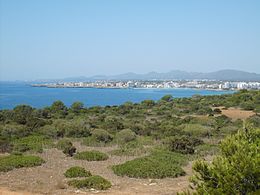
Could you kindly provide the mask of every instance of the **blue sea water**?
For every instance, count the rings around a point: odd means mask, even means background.
[[[233,91],[218,91],[208,90],[186,89],[179,88],[177,89],[106,89],[84,88],[54,88],[32,87],[28,83],[8,82],[0,82],[0,109],[11,109],[20,104],[27,104],[33,107],[38,108],[42,108],[46,106],[50,106],[54,101],[59,100],[63,101],[69,107],[73,102],[78,101],[83,102],[85,106],[93,106],[98,105],[102,106],[111,105],[119,105],[127,101],[135,102],[140,102],[146,99],[158,100],[165,95],[170,94],[175,98],[186,97],[190,97],[195,94],[206,95],[212,95],[233,93]]]

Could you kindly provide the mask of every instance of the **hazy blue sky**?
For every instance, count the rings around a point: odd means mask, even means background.
[[[208,72],[223,69],[237,69],[260,73],[260,0],[254,0],[114,0],[1,0],[0,11],[1,22],[0,35],[0,80],[59,78],[75,76],[87,76],[99,74],[115,74],[127,72],[145,73],[151,71],[165,72],[176,69],[183,70]]]

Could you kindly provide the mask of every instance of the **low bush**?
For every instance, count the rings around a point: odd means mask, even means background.
[[[112,155],[123,156],[135,156],[143,154],[149,151],[149,149],[145,148],[142,144],[137,141],[132,141],[130,142],[129,142],[125,144],[120,145],[119,149],[114,150],[112,151],[111,152]]]
[[[57,149],[62,150],[67,149],[65,148],[72,147],[73,146],[72,142],[68,139],[64,138],[64,139],[59,140],[57,144],[56,145]]]
[[[213,110],[214,114],[221,114],[222,113],[221,109],[217,108],[216,108]]]
[[[0,132],[0,136],[6,138],[20,138],[26,136],[28,136],[30,133],[30,131],[23,125],[6,124],[6,126],[5,124]]]
[[[258,114],[259,115],[254,115],[248,118],[247,120],[248,124],[249,122],[253,127],[260,128],[260,115]]]
[[[62,152],[68,156],[72,157],[76,152],[76,149],[73,145],[72,147],[66,148],[63,150],[64,151]]]
[[[155,142],[151,136],[138,136],[137,139],[138,143],[139,143],[145,146],[154,145],[155,143]]]
[[[68,185],[72,186],[76,188],[84,188],[89,189],[93,188],[97,190],[104,190],[109,189],[112,185],[109,181],[100,176],[96,175],[94,175],[82,180],[72,180],[68,182]]]
[[[97,142],[102,142],[107,143],[111,141],[112,141],[113,138],[111,134],[109,134],[106,130],[100,129],[95,129],[92,133],[92,137],[94,137],[95,138]]]
[[[101,142],[97,141],[95,137],[89,136],[91,137],[87,137],[83,139],[82,144],[87,146],[98,147],[103,147],[107,145],[107,143],[103,142]],[[109,143],[111,143],[110,141]]]
[[[219,147],[218,145],[210,144],[204,144],[200,145],[196,147],[195,148],[196,153],[198,156],[202,156],[211,155],[211,156],[215,155],[219,153]]]
[[[197,138],[197,136],[202,137],[209,136],[211,131],[213,130],[212,128],[197,124],[185,124],[180,126],[183,131],[188,135],[192,136],[196,136]]]
[[[157,152],[153,152],[151,155],[144,157],[139,158],[129,161],[128,161],[122,164],[116,165],[113,166],[112,169],[116,175],[122,176],[126,176],[134,178],[154,178],[177,177],[183,175],[185,175],[185,173],[181,167],[186,161],[186,160],[185,156],[181,154],[163,151],[155,151]]]
[[[197,146],[203,143],[203,141],[199,139],[193,137],[183,136],[173,136],[175,137],[171,137],[165,140],[164,142],[170,151],[175,152],[179,152],[185,154],[193,154],[195,150],[195,146]]]
[[[64,151],[62,152],[68,156],[72,156],[76,153],[76,149],[73,145],[71,141],[67,139],[62,139],[59,141],[58,142],[56,146],[59,149]]]
[[[93,151],[86,151],[78,153],[73,157],[76,159],[82,160],[93,161],[103,161],[108,159],[108,155],[104,153],[97,151],[91,150]]]
[[[12,149],[12,145],[9,140],[0,136],[0,153],[10,152]]]
[[[132,130],[128,129],[124,129],[117,133],[115,139],[116,137],[116,142],[120,144],[132,141],[136,139],[136,135]]]
[[[90,134],[90,129],[89,125],[86,121],[82,120],[74,120],[70,121],[67,125],[67,126],[65,130],[65,136],[68,137],[74,137],[78,138],[82,137],[86,137],[90,136],[91,132]]]
[[[223,127],[222,127],[217,130],[217,132],[219,135],[223,135],[223,136],[237,133],[237,132],[239,128],[239,127],[234,126],[236,125],[228,125]]]
[[[44,136],[31,135],[31,136],[26,137],[14,140],[12,143],[13,145],[13,151],[18,152],[24,152],[28,151],[37,152],[42,152],[44,147],[48,147],[52,146],[52,141]]]
[[[69,168],[65,173],[64,172],[65,177],[71,178],[80,177],[87,177],[91,176],[91,175],[90,171],[88,171],[81,167],[76,166],[74,167]]]
[[[44,163],[45,161],[39,157],[37,156],[33,156],[15,155],[10,155],[8,156],[0,157],[0,172],[4,172],[9,171],[15,168],[28,167],[38,166]]]

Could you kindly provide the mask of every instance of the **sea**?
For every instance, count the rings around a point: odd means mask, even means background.
[[[54,101],[59,100],[65,103],[66,106],[70,106],[73,102],[78,101],[83,102],[86,107],[94,106],[119,105],[129,101],[136,103],[149,99],[152,100],[158,100],[164,96],[169,94],[176,98],[186,97],[190,97],[194,95],[215,95],[235,93],[232,91],[211,90],[197,89],[178,88],[174,89],[140,89],[135,88],[125,89],[113,89],[101,88],[103,89],[95,88],[56,88],[34,87],[31,86],[31,83],[19,82],[0,82],[0,109],[12,109],[16,106],[22,104],[30,105],[35,108],[42,108],[51,105]]]

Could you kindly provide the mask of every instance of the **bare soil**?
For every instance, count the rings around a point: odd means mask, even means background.
[[[223,109],[223,107],[219,107],[221,110],[223,115],[225,115],[230,118],[234,120],[240,119],[244,120],[243,119],[249,118],[249,117],[254,115],[255,113],[252,111],[240,110],[242,109],[237,108],[233,108]]]
[[[117,156],[111,156],[107,161],[91,162],[80,160],[76,160],[66,156],[60,151],[54,148],[52,149],[44,150],[43,154],[38,154],[47,162],[42,165],[37,167],[15,169],[5,173],[0,173],[0,195],[21,195],[44,194],[67,195],[72,194],[104,194],[123,195],[142,194],[157,195],[161,194],[166,195],[175,194],[188,188],[189,184],[188,178],[192,174],[191,163],[184,167],[187,175],[182,177],[151,180],[147,179],[136,179],[116,176],[113,172],[110,167],[115,164],[119,164],[137,157]],[[94,174],[100,175],[112,182],[112,188],[106,191],[86,190],[78,190],[68,186],[67,183],[68,179],[64,177],[63,173],[72,166],[81,166],[89,170]],[[83,146],[78,143],[75,143],[76,148],[80,151],[93,149],[105,152],[116,149],[114,147],[89,147]]]

